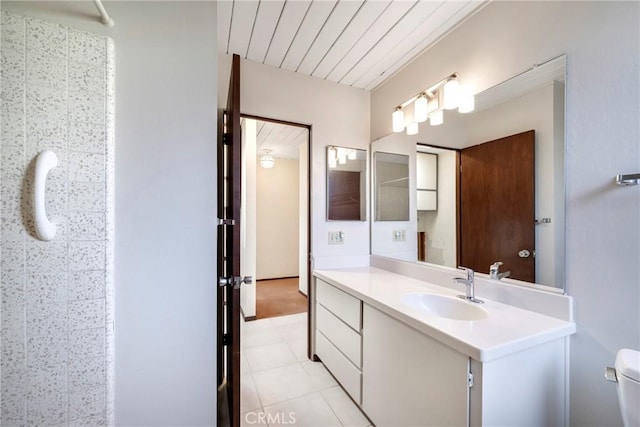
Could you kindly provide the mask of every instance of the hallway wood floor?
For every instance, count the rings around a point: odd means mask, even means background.
[[[302,313],[307,311],[307,298],[299,292],[298,287],[299,283],[298,278],[287,278],[283,279],[260,280],[256,282],[256,318],[261,319],[293,314]]]

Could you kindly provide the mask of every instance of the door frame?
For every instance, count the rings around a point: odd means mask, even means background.
[[[311,299],[312,294],[311,290],[312,286],[312,227],[312,205],[311,201],[312,187],[312,160],[313,156],[312,149],[312,141],[313,135],[312,130],[313,126],[310,124],[305,124],[278,119],[244,113],[240,112],[240,119],[250,119],[308,129],[307,152],[307,239],[306,257],[307,265],[307,355],[310,360],[312,358],[311,347],[311,316],[310,316],[312,304]]]
[[[456,237],[455,241],[456,245],[456,267],[460,266],[461,252],[461,217],[460,213],[461,209],[461,167],[460,169],[461,161],[461,149],[417,142],[416,145],[455,152],[455,164],[456,170],[454,171],[455,187],[456,194],[455,195],[455,206],[456,214],[455,223],[456,231],[455,233]]]

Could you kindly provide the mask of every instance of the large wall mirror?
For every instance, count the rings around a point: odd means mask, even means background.
[[[334,146],[327,146],[327,221],[366,221],[366,178],[366,167],[367,159],[366,150]]]
[[[561,56],[531,69],[476,95],[473,113],[462,114],[454,110],[446,111],[444,124],[437,126],[422,126],[418,135],[409,136],[403,133],[392,134],[373,142],[371,150],[375,158],[378,151],[410,155],[409,174],[411,218],[403,227],[408,235],[402,246],[393,241],[393,234],[379,229],[380,223],[373,222],[371,232],[371,254],[450,267],[464,265],[486,274],[492,262],[503,262],[502,271],[512,271],[511,278],[564,289],[564,153],[564,96],[566,57]],[[436,203],[418,203],[420,192],[417,176],[426,177],[436,184],[429,196],[437,198]],[[422,161],[423,153],[433,155],[428,162]]]
[[[400,154],[377,152],[374,155],[374,203],[374,217],[375,221],[409,221],[410,215],[409,188],[409,156]]]

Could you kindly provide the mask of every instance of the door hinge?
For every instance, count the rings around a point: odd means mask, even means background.
[[[230,344],[230,341],[229,334],[223,334],[222,342],[223,346],[226,346]]]
[[[472,388],[474,385],[474,377],[472,372],[468,372],[468,388]]]
[[[238,277],[240,276],[235,276],[231,277],[219,277],[218,282],[218,286],[222,287],[231,286],[235,289],[239,288],[241,284],[251,284],[253,281],[252,276]]]
[[[217,224],[220,225],[235,225],[235,221],[232,219],[224,219],[218,218],[218,220]]]
[[[223,144],[228,145],[230,145],[232,142],[231,138],[231,134],[229,133],[224,133],[223,136]]]

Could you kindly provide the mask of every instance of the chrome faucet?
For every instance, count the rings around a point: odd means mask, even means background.
[[[503,263],[499,261],[498,262],[494,262],[490,267],[489,274],[490,272],[490,278],[492,279],[499,280],[510,276],[510,271],[508,271],[501,273],[499,272],[500,266],[504,264]]]
[[[459,298],[472,302],[477,303],[483,303],[483,301],[475,298],[475,292],[474,285],[475,287],[474,276],[474,272],[471,268],[461,267],[457,267],[461,270],[465,271],[468,277],[464,278],[460,278],[458,277],[453,279],[454,283],[460,283],[466,285],[466,290],[465,295],[458,295]]]

